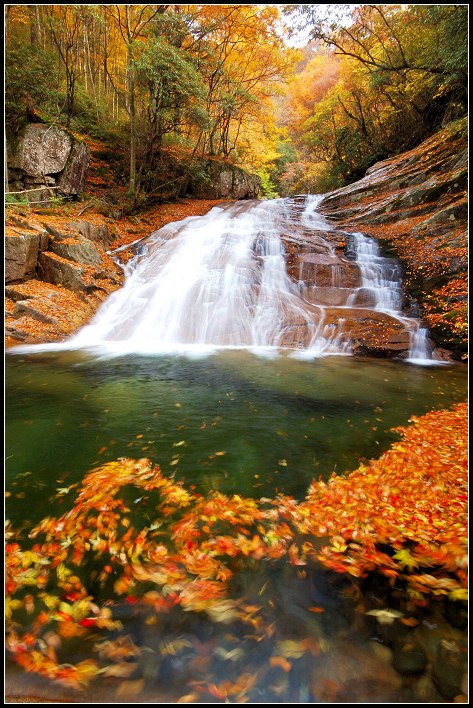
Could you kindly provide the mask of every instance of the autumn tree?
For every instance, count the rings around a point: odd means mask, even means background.
[[[411,148],[452,119],[464,115],[466,111],[467,63],[467,6],[398,6],[364,5],[360,6],[331,6],[345,15],[334,18],[319,6],[288,6],[286,10],[312,28],[312,38],[331,50],[343,69],[338,82],[314,107],[313,115],[297,126],[302,142],[311,149],[316,157],[332,163],[334,179],[346,182],[362,176],[366,168],[378,160]]]
[[[286,49],[278,25],[279,12],[276,6],[227,5],[215,6],[208,5],[199,7],[198,18],[198,28],[194,29],[189,39],[189,50],[196,54],[199,69],[204,77],[207,89],[205,107],[210,120],[209,126],[202,129],[196,143],[201,154],[231,156],[241,156],[238,149],[242,138],[251,126],[261,125],[274,109],[269,100],[274,95],[283,80],[293,68],[297,57],[294,52]]]
[[[117,24],[122,40],[126,48],[127,62],[126,66],[127,76],[127,95],[128,99],[127,110],[129,115],[130,125],[129,193],[134,196],[136,189],[136,107],[135,103],[136,81],[136,64],[137,58],[143,48],[144,42],[147,37],[146,32],[155,16],[166,11],[168,7],[167,5],[117,5],[107,7],[110,16]]]

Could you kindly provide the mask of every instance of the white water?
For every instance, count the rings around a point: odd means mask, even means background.
[[[374,301],[373,308],[392,314],[400,313],[402,305],[402,290],[399,269],[396,262],[392,259],[382,257],[377,241],[360,233],[352,234],[354,248],[356,256],[356,262],[359,266],[362,277],[362,288],[370,293]],[[356,298],[356,290],[350,299]],[[349,300],[349,304],[354,304]]]
[[[299,299],[297,288],[287,275],[283,247],[279,235],[281,227],[291,218],[285,200],[274,200],[251,205],[238,203],[226,208],[215,207],[206,216],[190,218],[162,229],[147,239],[147,254],[134,258],[128,267],[128,275],[124,287],[112,295],[97,314],[90,325],[84,328],[69,343],[75,346],[87,346],[110,342],[127,344],[140,350],[181,348],[187,345],[249,347],[279,347],[287,318],[299,318],[312,331],[315,327]]]
[[[322,234],[334,229],[316,209],[323,196],[306,196],[304,201],[279,199],[267,201],[238,202],[226,207],[215,207],[205,216],[193,217],[167,225],[143,241],[138,255],[125,266],[126,279],[123,287],[111,295],[98,311],[91,322],[65,343],[38,346],[57,349],[92,348],[106,356],[132,352],[148,353],[170,351],[186,352],[198,356],[223,348],[244,347],[266,356],[274,356],[279,349],[294,350],[293,356],[308,358],[329,355],[351,355],[351,345],[343,335],[343,317],[335,324],[326,322],[326,306],[305,300],[306,286],[291,279],[287,273],[284,246],[281,237],[313,239],[313,243],[322,244],[328,259],[336,259],[334,246]],[[371,310],[377,309],[396,317],[410,333],[411,347],[408,360],[423,364],[433,363],[426,333],[415,319],[401,316],[402,290],[396,262],[380,256],[377,242],[361,234],[354,234],[356,262],[362,273],[362,289],[371,293]],[[332,268],[333,286],[338,287],[336,263]]]

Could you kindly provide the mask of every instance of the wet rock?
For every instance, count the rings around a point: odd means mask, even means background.
[[[404,326],[398,319],[380,311],[359,308],[345,309],[330,308],[326,310],[324,324],[326,326],[335,326],[340,329],[342,339],[351,343],[352,352],[355,354],[389,358],[406,356],[409,350],[409,335]]]
[[[428,311],[431,304],[428,299],[432,291],[455,279],[457,292],[459,278],[467,292],[468,207],[467,202],[467,139],[466,120],[455,121],[414,149],[395,157],[372,166],[361,180],[325,195],[317,208],[329,221],[340,228],[357,229],[391,243],[396,250],[405,272],[405,279],[408,291]],[[459,340],[453,316],[451,325],[432,331],[432,336],[440,346],[454,349],[454,358],[461,359],[466,351],[466,342]],[[452,313],[460,309],[461,298],[451,297]],[[443,266],[439,278],[439,262]],[[417,260],[422,252],[422,264]]]
[[[360,287],[353,294],[352,292],[351,304],[356,307],[366,307],[370,308],[375,306],[376,303],[374,295],[372,291],[366,288]]]
[[[409,675],[422,673],[426,668],[428,663],[428,659],[426,654],[420,646],[414,641],[407,639],[407,640],[395,642],[393,646],[392,665],[400,674]]]
[[[361,276],[359,266],[356,264],[343,262],[336,259],[332,258],[330,263],[324,263],[320,257],[314,256],[309,256],[304,254],[295,259],[293,263],[288,268],[288,273],[293,280],[300,281],[309,286],[326,287],[333,287],[356,288],[361,285]]]
[[[467,655],[462,652],[457,642],[445,640],[441,640],[438,650],[437,656],[434,661],[431,672],[432,678],[442,696],[447,699],[452,700],[457,696],[463,694],[464,678],[468,670]]]
[[[344,638],[331,643],[330,650],[324,656],[319,657],[310,677],[310,690],[313,702],[346,702],[355,703],[383,701],[388,702],[399,702],[399,694],[402,684],[402,679],[395,670],[373,652],[362,647]]]
[[[315,305],[332,306],[346,306],[353,295],[353,291],[351,288],[339,287],[306,286],[305,284],[300,284],[300,294],[303,299],[308,302]]]

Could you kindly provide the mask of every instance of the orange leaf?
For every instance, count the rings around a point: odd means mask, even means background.
[[[415,618],[413,617],[409,617],[411,618],[400,618],[400,622],[410,627],[414,627],[418,625],[419,621]]]
[[[279,667],[280,668],[287,673],[291,670],[292,666],[291,662],[288,661],[285,657],[279,656],[272,656],[269,660],[269,664],[271,668]]]

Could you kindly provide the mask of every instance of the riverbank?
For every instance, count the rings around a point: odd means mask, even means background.
[[[107,251],[113,251],[136,241],[172,222],[180,221],[189,217],[204,215],[216,205],[223,203],[222,199],[200,199],[184,198],[171,203],[157,204],[137,215],[129,216],[100,211],[94,202],[71,202],[57,206],[34,209],[28,206],[7,206],[5,213],[5,234],[14,244],[17,239],[20,248],[24,239],[24,234],[30,232],[29,225],[38,231],[45,229],[69,235],[71,223],[85,222],[97,231],[104,230],[110,236]],[[32,276],[11,281],[14,291],[19,284],[19,293],[6,291],[5,304],[5,317],[6,331],[4,343],[6,348],[25,343],[41,343],[66,339],[87,322],[104,298],[97,298],[97,289],[92,298],[88,292],[80,293],[81,297],[73,290],[60,284],[47,283],[48,293],[44,292],[46,283],[37,277],[36,269]],[[46,308],[15,307],[17,301],[36,303],[46,298]],[[15,322],[20,316],[25,324],[22,330],[25,336],[23,340],[14,331]],[[120,253],[122,262],[126,262],[134,254],[126,249]],[[117,268],[115,279],[118,288],[121,274]]]

